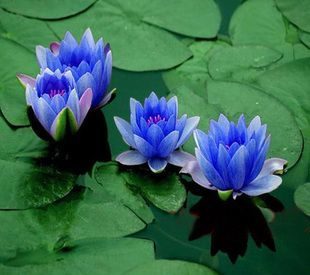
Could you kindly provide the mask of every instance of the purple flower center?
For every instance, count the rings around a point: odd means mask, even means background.
[[[51,98],[57,95],[59,95],[63,96],[66,91],[64,90],[66,89],[60,89],[62,90],[58,89],[52,89],[48,92],[47,93],[50,97]]]
[[[160,121],[165,121],[165,118],[163,118],[158,114],[159,115],[151,116],[147,119],[147,124],[149,125],[154,123],[156,124]]]

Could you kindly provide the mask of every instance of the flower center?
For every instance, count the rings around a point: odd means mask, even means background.
[[[66,91],[64,90],[66,89],[52,89],[48,92],[47,93],[50,97],[50,98],[54,97],[54,96],[59,94],[59,95],[63,96]]]
[[[165,118],[163,118],[158,114],[159,115],[151,116],[147,119],[147,124],[149,125],[154,123],[156,124],[160,121],[165,121]]]

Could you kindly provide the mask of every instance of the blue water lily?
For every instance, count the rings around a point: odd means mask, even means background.
[[[147,162],[150,169],[156,173],[163,171],[168,163],[173,165],[182,167],[189,161],[194,160],[193,156],[178,149],[188,140],[199,121],[199,117],[195,117],[187,118],[187,114],[178,119],[178,108],[177,97],[173,97],[168,101],[163,97],[159,99],[153,91],[149,97],[145,99],[144,106],[139,102],[132,98],[130,100],[130,124],[126,121],[118,117],[114,117],[116,125],[124,140],[132,149],[121,154],[115,159],[123,165],[139,165]]]
[[[67,71],[63,73],[58,70],[54,72],[47,68],[40,74],[33,81],[23,75],[19,75],[19,77],[24,84],[26,83],[26,97],[27,105],[31,107],[37,119],[48,133],[52,136],[54,140],[58,141],[64,138],[65,134],[69,132],[75,134],[83,122],[87,114],[91,107],[93,95],[90,88],[86,89],[83,93],[79,92],[77,85],[71,71]]]
[[[270,192],[277,188],[281,184],[282,178],[274,174],[282,172],[287,161],[279,158],[274,158],[266,159],[266,157],[270,142],[270,135],[266,135],[267,126],[261,124],[260,116],[256,116],[247,127],[244,116],[241,115],[237,124],[228,120],[222,113],[217,121],[211,120],[208,135],[200,130],[195,130],[194,136],[197,147],[195,151],[196,156],[196,160],[188,163],[182,168],[181,172],[190,174],[195,182],[206,188],[218,190],[221,197],[228,197],[232,192],[234,198],[243,193],[251,196],[255,196]]]
[[[37,60],[42,70],[48,68],[52,71],[60,70],[62,72],[71,71],[76,83],[79,92],[78,96],[81,97],[82,94],[86,89],[91,88],[93,95],[92,104],[92,108],[99,108],[106,104],[110,101],[114,90],[107,94],[107,89],[111,79],[112,65],[112,54],[109,44],[104,44],[102,37],[95,43],[93,36],[90,29],[87,28],[79,44],[69,31],[66,33],[64,39],[59,43],[54,41],[50,46],[50,48],[46,48],[42,46],[37,46],[36,49]]]

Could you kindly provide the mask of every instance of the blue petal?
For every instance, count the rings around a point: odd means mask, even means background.
[[[137,151],[135,150],[130,150],[122,153],[116,157],[116,161],[124,165],[130,165],[128,166],[135,165],[140,165],[146,162],[147,160],[146,158]]]
[[[276,189],[282,182],[282,181],[281,177],[273,175],[269,175],[269,176],[262,177],[257,179],[241,189],[241,193],[242,192],[250,196],[258,196],[265,193],[268,193]]]
[[[195,182],[201,186],[208,189],[215,189],[208,180],[203,173],[197,161],[190,161],[181,169],[180,173],[183,173],[190,174],[194,182]]]
[[[221,190],[226,190],[226,185],[220,175],[211,163],[207,160],[204,157],[201,153],[199,149],[196,148],[195,151],[197,160],[201,169],[203,172],[203,173],[210,183],[218,189]]]
[[[59,55],[58,56],[60,61],[64,64],[68,65],[70,64],[73,51],[72,45],[71,45],[67,42],[63,40],[60,45]]]
[[[263,145],[266,138],[266,133],[267,127],[266,125],[262,125],[255,133],[255,137],[257,148],[257,150],[260,150],[262,146]]]
[[[197,115],[196,117],[192,117],[188,119],[187,120],[183,131],[176,146],[176,148],[178,148],[184,144],[192,134],[193,130],[196,129],[197,126],[199,122],[200,119]]]
[[[58,69],[62,70],[62,65],[59,60],[58,57],[56,57],[48,48],[46,51],[46,62],[47,66],[50,70],[54,71]]]
[[[221,144],[220,143],[218,153],[216,165],[217,170],[223,179],[224,183],[228,183],[229,182],[228,171],[228,166],[230,162],[231,158],[225,147]],[[224,187],[229,188],[228,184]]]
[[[167,165],[167,161],[165,159],[155,158],[156,159],[151,159],[148,161],[148,165],[152,172],[157,173],[159,173],[163,171]]]
[[[158,147],[158,152],[160,157],[165,158],[166,158],[176,149],[176,145],[179,137],[179,133],[177,131],[173,131],[164,138],[161,142]]]
[[[91,31],[90,28],[87,28],[82,37],[81,42],[80,44],[87,43],[88,47],[92,50],[96,49],[95,48],[95,42]]]
[[[199,148],[201,152],[204,156],[208,160],[212,162],[212,157],[210,154],[208,147],[208,135],[204,133],[204,132],[199,129],[193,131],[194,135],[194,139],[197,147]]]
[[[77,72],[79,76],[81,76],[88,72],[89,73],[91,73],[91,69],[88,63],[83,60],[79,65],[77,69]]]
[[[149,115],[153,115],[154,111],[155,111],[157,114],[158,110],[156,110],[158,106],[158,98],[157,96],[153,91],[147,99],[146,97],[144,104],[145,114]]]
[[[47,103],[43,98],[38,98],[37,100],[33,100],[32,98],[32,106],[35,114],[38,119],[46,131],[50,132],[50,129],[53,122],[56,116],[56,114],[53,110]]]
[[[184,152],[179,150],[173,152],[169,155],[167,161],[171,164],[180,167],[184,167],[187,163],[191,161],[195,161],[196,160],[194,156],[186,152]]]
[[[254,161],[252,170],[249,178],[249,182],[255,179],[258,175],[262,169],[263,165],[265,161],[266,157],[270,142],[270,136],[268,136],[268,137],[265,141],[264,145],[263,145],[261,150],[256,157],[256,160]]]
[[[259,116],[256,116],[250,123],[247,129],[248,137],[250,138],[256,130],[257,131],[261,126],[261,121]]]
[[[228,135],[229,131],[230,124],[228,120],[225,115],[221,114],[220,115],[218,121],[218,123],[225,135]]]
[[[149,128],[147,132],[146,137],[147,141],[156,149],[160,143],[164,138],[165,137],[161,129],[158,125],[154,124],[152,124]]]
[[[243,185],[245,180],[246,172],[245,162],[246,156],[248,153],[245,147],[245,146],[242,145],[237,151],[231,159],[231,160],[228,166],[228,173],[230,185],[230,189],[237,190],[239,190]]]
[[[172,97],[167,103],[167,107],[169,112],[169,115],[175,115],[177,118],[178,114],[178,104],[177,97],[176,96]]]
[[[78,125],[80,125],[80,113],[79,98],[75,90],[72,90],[69,95],[68,102],[67,100],[67,105],[71,110],[73,113],[75,118]]]
[[[134,135],[134,140],[136,145],[136,149],[144,156],[149,159],[156,155],[156,151],[154,150],[153,146],[140,136]]]
[[[176,121],[175,131],[176,129],[180,134],[181,135],[184,129],[187,119],[187,115],[182,115],[182,117]]]
[[[36,55],[38,63],[41,69],[45,69],[47,66],[46,53],[47,49],[42,46],[38,45],[37,47],[36,45]]]
[[[133,133],[139,136],[142,136],[142,133],[137,123],[134,115],[132,113],[130,116],[130,125],[131,123]]]
[[[174,130],[175,130],[176,124],[176,117],[177,116],[173,115],[171,116],[170,116],[168,120],[165,124],[163,122],[163,125],[165,125],[163,130],[165,135],[167,135]]]
[[[283,159],[277,158],[270,158],[265,161],[262,169],[256,179],[260,178],[258,177],[263,177],[269,175],[271,175],[277,172],[280,173],[282,173],[284,169],[285,164],[287,164],[287,161]]]
[[[56,114],[57,114],[64,108],[66,104],[64,99],[61,95],[57,94],[59,95],[55,95],[52,99],[50,105],[52,107]]]
[[[247,140],[247,131],[244,115],[241,115],[238,121],[237,128],[240,139],[240,141],[243,145]]]
[[[134,137],[131,126],[128,122],[123,119],[118,117],[114,117],[114,119],[116,126],[121,134],[123,139],[125,142],[125,143],[134,148],[136,148],[134,140]]]
[[[89,88],[91,88],[93,92],[93,88],[95,87],[95,82],[93,76],[89,73],[87,73],[80,77],[80,78],[77,82],[77,86],[79,98],[80,98],[85,91]],[[93,99],[95,97],[94,93],[93,95]]]
[[[78,46],[78,44],[76,40],[72,34],[68,31],[67,31],[64,38],[64,41],[70,45],[71,45],[72,48],[74,48]]]
[[[139,122],[140,126],[141,136],[144,137],[146,137],[147,131],[149,127],[146,121],[142,116],[140,119],[140,124]]]

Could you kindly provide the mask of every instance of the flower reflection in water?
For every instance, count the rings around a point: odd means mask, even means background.
[[[190,213],[197,217],[189,237],[190,241],[203,237],[205,235],[211,235],[211,255],[214,256],[220,251],[226,253],[234,264],[239,256],[244,256],[247,248],[248,239],[250,233],[257,247],[264,245],[274,252],[276,249],[272,233],[262,212],[258,206],[254,202],[252,198],[246,196],[242,196],[235,200],[231,198],[227,201],[223,201],[218,197],[217,193],[203,189],[199,187],[195,186],[195,190],[190,191],[195,194],[203,197],[190,209]],[[271,195],[263,195],[258,198],[264,206],[274,212],[279,212],[283,210],[283,204]]]

